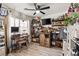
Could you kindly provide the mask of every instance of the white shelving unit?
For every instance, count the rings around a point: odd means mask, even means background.
[[[79,41],[76,41],[75,38],[70,40],[72,41],[79,46]]]
[[[4,56],[5,54],[5,41],[3,40],[5,40],[3,36],[4,36],[4,32],[3,21],[3,17],[0,16],[0,27],[1,25],[0,30],[0,56]]]
[[[66,43],[63,43],[63,45],[67,45],[62,47],[66,47],[62,50],[65,51],[64,54],[66,56],[73,56],[73,52],[74,54],[73,49],[75,45],[75,44],[79,45],[79,41],[78,43],[75,38],[79,37],[78,36],[77,32],[78,33],[77,31],[76,33],[76,29],[78,29],[79,31],[79,25],[78,24],[74,25],[69,25],[67,28],[67,37],[66,41],[62,41]]]
[[[4,19],[0,18],[0,27],[1,25],[0,30],[0,48],[4,46],[5,42],[4,41],[4,29],[3,24],[3,20]]]

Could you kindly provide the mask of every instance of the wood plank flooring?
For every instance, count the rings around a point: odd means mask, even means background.
[[[5,56],[5,47],[0,47],[0,56]]]
[[[38,45],[40,44],[35,43],[31,43],[33,44],[30,44],[28,48],[24,47],[22,49],[18,50],[17,50],[16,54],[15,52],[9,54],[9,56],[62,56],[62,49],[58,48],[48,48],[40,46]]]

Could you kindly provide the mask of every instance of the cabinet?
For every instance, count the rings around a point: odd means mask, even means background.
[[[44,33],[40,33],[40,44],[41,46],[45,46],[45,37]]]
[[[40,45],[45,47],[49,47],[50,49],[50,34],[48,33],[41,32],[40,35]]]

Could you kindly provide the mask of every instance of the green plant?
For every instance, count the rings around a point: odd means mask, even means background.
[[[64,21],[65,25],[69,25],[69,24],[73,25],[76,20],[76,18],[79,18],[79,14],[75,12],[73,12],[71,16],[66,18]]]
[[[79,3],[71,3],[71,6],[74,8],[78,8],[79,7]]]
[[[79,7],[79,3],[75,3],[73,4],[75,8],[78,8]]]

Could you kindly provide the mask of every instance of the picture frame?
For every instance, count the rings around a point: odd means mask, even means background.
[[[8,11],[7,8],[1,7],[0,10],[0,16],[7,16],[8,15]]]

